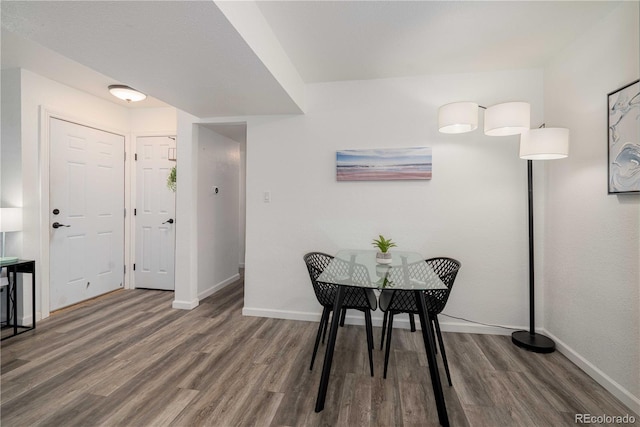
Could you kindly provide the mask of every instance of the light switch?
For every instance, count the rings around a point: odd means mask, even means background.
[[[263,199],[264,203],[270,203],[271,201],[271,195],[270,191],[265,191],[264,194]]]

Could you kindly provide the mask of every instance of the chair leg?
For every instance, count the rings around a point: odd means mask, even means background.
[[[387,375],[387,371],[390,351],[390,347],[393,325],[393,319],[394,315],[393,312],[390,312],[388,324],[388,327],[386,343],[385,359],[384,366],[384,376],[383,376],[386,380]]]
[[[414,315],[413,313],[409,313],[409,318],[410,322],[411,332],[415,332],[416,330],[415,320]]]
[[[341,312],[340,322],[340,326],[343,327],[345,322],[347,308],[343,308]]]
[[[448,363],[446,356],[445,349],[442,337],[441,331],[437,317],[437,314],[433,317],[438,339],[442,357],[444,364],[449,386],[452,386],[452,383]]]
[[[383,322],[382,326],[381,345],[380,351],[381,350],[382,350],[384,345],[385,335],[387,326],[388,318],[388,311],[385,311],[384,314]]]
[[[373,340],[372,322],[371,318],[371,314],[370,310],[365,310],[364,314],[365,316],[366,331],[367,339],[367,345],[369,360],[370,367],[370,371],[372,378],[374,375],[374,371],[372,351],[374,345]]]
[[[374,351],[375,347],[373,332],[373,327],[371,315],[371,311],[369,310],[365,311],[368,313],[370,327],[369,328],[369,333],[371,342],[370,343],[370,347],[372,351],[373,349]]]
[[[326,334],[328,327],[329,320],[329,316],[327,315],[324,322],[322,340],[322,344],[326,343],[325,342]],[[326,308],[330,311],[331,311],[331,308]]]
[[[313,352],[310,368],[312,371],[320,339],[322,332],[326,325],[326,321],[328,318],[330,309],[328,307],[324,307],[323,310],[322,315],[318,329]]]
[[[432,336],[436,337],[436,332],[434,328],[434,321],[435,317],[433,318],[430,317],[430,319],[429,324],[432,331]],[[434,346],[435,352],[436,355],[438,353],[438,349],[437,346]]]

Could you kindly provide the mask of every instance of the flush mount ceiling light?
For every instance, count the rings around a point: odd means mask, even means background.
[[[108,88],[111,94],[120,99],[124,100],[128,102],[135,102],[140,101],[146,99],[146,95],[140,92],[125,85],[110,85]]]

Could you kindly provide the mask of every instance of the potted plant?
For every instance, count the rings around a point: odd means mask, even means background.
[[[380,234],[378,239],[374,239],[372,243],[374,247],[378,247],[378,251],[376,254],[376,261],[381,264],[390,264],[392,261],[392,255],[388,252],[390,248],[397,246],[391,239],[386,239]]]

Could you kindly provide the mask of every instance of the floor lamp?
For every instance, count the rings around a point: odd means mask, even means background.
[[[526,131],[520,135],[520,158],[527,160],[528,178],[528,214],[529,236],[529,307],[530,327],[528,331],[517,331],[512,334],[512,342],[516,345],[530,351],[538,353],[549,353],[555,351],[555,344],[553,340],[541,334],[535,333],[535,303],[534,280],[534,235],[533,212],[533,160],[549,160],[565,158],[568,156],[569,140],[569,130],[564,128],[547,128],[543,125],[540,129]]]
[[[530,105],[525,102],[510,102],[498,104],[490,107],[484,107],[472,102],[454,102],[440,107],[438,116],[439,132],[457,134],[475,130],[478,126],[478,115],[479,109],[485,109],[484,122],[484,134],[492,136],[521,135],[520,146],[520,158],[527,160],[528,178],[528,215],[529,237],[529,330],[517,331],[512,334],[512,341],[515,345],[530,351],[540,353],[549,353],[555,351],[555,343],[550,338],[535,332],[534,252],[533,195],[533,160],[541,160],[560,159],[568,156],[569,138],[569,130],[564,128],[547,128],[543,125],[537,129],[530,129]]]

